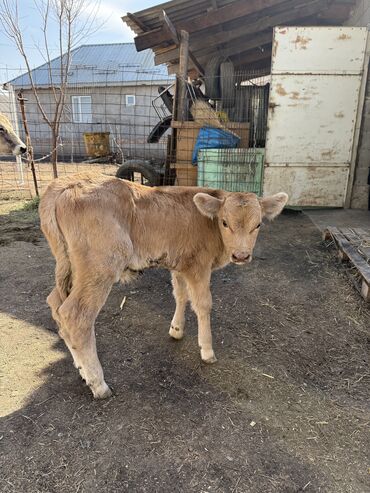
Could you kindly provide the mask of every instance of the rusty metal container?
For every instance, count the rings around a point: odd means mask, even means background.
[[[109,141],[110,132],[93,132],[89,133],[83,133],[85,146],[87,156],[91,158],[97,158],[106,156],[111,153],[110,148],[110,139]]]

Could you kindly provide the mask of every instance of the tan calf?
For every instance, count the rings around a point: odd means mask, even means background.
[[[105,302],[113,284],[119,281],[127,282],[138,271],[151,266],[159,266],[171,270],[176,308],[169,332],[174,339],[183,338],[186,303],[190,300],[198,319],[198,340],[202,360],[208,363],[216,361],[213,349],[210,321],[211,304],[210,279],[212,270],[222,267],[229,263],[241,264],[250,263],[262,218],[272,219],[282,211],[288,197],[284,192],[262,199],[251,193],[236,193],[190,187],[146,187],[112,177],[78,175],[74,177],[55,180],[47,189],[40,203],[41,226],[56,260],[56,286],[49,296],[48,301],[62,337],[70,350],[75,364],[96,398],[106,398],[112,393],[104,380],[102,368],[97,355],[94,328],[95,319]]]
[[[25,145],[19,138],[15,133],[11,124],[7,117],[4,114],[0,113],[0,155],[9,155],[7,154],[19,155],[26,152],[27,149]]]

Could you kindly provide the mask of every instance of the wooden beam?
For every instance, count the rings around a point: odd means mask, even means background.
[[[185,30],[189,33],[192,33],[210,28],[251,14],[273,6],[287,0],[239,0],[223,7],[210,11],[205,14],[196,17],[190,20],[182,21],[177,24],[177,30]],[[160,45],[171,39],[166,27],[162,25],[162,28],[139,35],[135,37],[135,43],[137,51],[140,51]]]
[[[250,63],[241,65],[236,65],[235,68],[238,73],[245,72],[251,76],[246,78],[253,78],[268,75],[271,73],[271,62],[268,58],[263,60],[261,60],[254,62]]]
[[[179,36],[175,27],[171,20],[164,10],[163,9],[162,14],[163,22],[166,27],[170,33],[172,39],[175,44],[175,45],[179,46],[180,45],[180,41]],[[204,75],[204,70],[203,68],[188,47],[188,55],[192,62],[194,66],[198,71],[201,75]],[[176,49],[177,54],[179,50]],[[177,59],[179,55],[178,53],[177,57]],[[156,61],[155,62],[157,65]]]
[[[316,0],[308,5],[306,1],[303,5],[298,5],[288,4],[283,6],[289,9],[274,15],[269,15],[261,18],[256,21],[241,25],[240,27],[228,29],[224,28],[224,31],[220,33],[212,33],[194,34],[190,39],[190,46],[193,52],[195,53],[209,43],[213,45],[225,43],[241,37],[259,32],[275,26],[284,24],[292,21],[301,19],[305,17],[311,16],[323,11],[329,6],[329,0]],[[297,0],[293,1],[297,4]]]
[[[256,47],[261,46],[270,42],[272,43],[272,27],[271,31],[258,34],[258,35],[239,38],[236,42],[226,44],[225,48],[219,49],[214,46],[207,46],[202,50],[197,52],[197,58],[200,59],[212,56],[232,56],[236,54],[244,52]],[[179,53],[178,48],[166,51],[156,55],[154,59],[156,65],[178,61]]]
[[[225,56],[226,57],[233,56],[238,54],[263,45],[272,42],[273,32],[272,27],[266,32],[262,32],[252,36],[244,37],[239,38],[232,43],[226,43],[224,47],[215,51],[209,47],[205,48],[197,53],[197,56],[200,58],[208,57],[211,55]]]
[[[172,49],[164,51],[154,56],[154,61],[155,65],[159,65],[161,64],[174,62],[179,60],[179,48],[177,47],[172,47]]]
[[[253,65],[253,68],[261,67],[270,67],[271,63],[271,46],[264,48],[266,49],[262,52],[255,49],[245,53],[240,54],[243,56],[237,56],[232,59],[235,69],[239,69],[241,66],[246,69],[252,65]],[[168,70],[169,75],[177,74],[179,71],[179,63],[169,65]],[[192,70],[190,66],[189,75],[193,78],[197,77],[195,73],[191,74]]]
[[[169,32],[173,42],[178,46],[180,42],[178,34],[176,29],[172,22],[165,11],[163,9],[162,13],[162,17],[163,23],[167,28]]]
[[[140,29],[144,32],[147,32],[148,30],[147,26],[134,14],[127,12],[126,17],[131,20],[131,22],[135,24]]]
[[[262,51],[259,49],[254,49],[241,54],[231,58],[232,62],[233,62],[234,66],[246,65],[257,61],[264,60],[271,58],[272,50],[270,45],[264,47]]]
[[[318,15],[319,18],[333,25],[340,23],[340,24],[349,18],[352,9],[354,4],[352,2],[349,4],[344,4],[337,2],[331,2],[331,5],[326,11],[319,14]]]
[[[203,67],[199,62],[198,60],[194,55],[190,49],[189,51],[189,57],[192,62],[193,65],[201,76],[205,74],[205,71]]]
[[[264,60],[270,59],[272,54],[272,49],[271,42],[265,45],[261,45],[257,48],[251,50],[247,50],[236,55],[230,57],[235,67],[242,65],[247,65],[256,62]],[[301,25],[314,25],[314,19],[312,18],[301,19]]]

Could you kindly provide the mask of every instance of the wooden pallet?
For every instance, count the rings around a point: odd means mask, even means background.
[[[366,301],[370,302],[370,231],[366,231],[360,228],[342,228],[328,227],[324,232],[323,236],[324,240],[333,240],[338,249],[339,260],[351,263],[356,272],[351,277],[362,296]]]

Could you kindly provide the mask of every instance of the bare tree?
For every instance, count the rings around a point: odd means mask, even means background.
[[[32,0],[40,16],[40,26],[43,40],[42,44],[37,46],[45,61],[48,73],[48,83],[51,88],[55,104],[51,110],[41,101],[39,89],[32,75],[30,60],[24,39],[24,29],[20,16],[20,0],[0,0],[0,23],[5,33],[13,42],[24,59],[28,72],[31,87],[39,110],[43,119],[50,128],[52,139],[51,157],[54,177],[57,177],[58,143],[60,134],[61,120],[66,103],[68,80],[72,57],[72,50],[83,40],[97,30],[96,20],[100,5],[100,0]],[[56,36],[60,62],[57,68],[52,64],[52,60],[50,55],[52,43]]]

